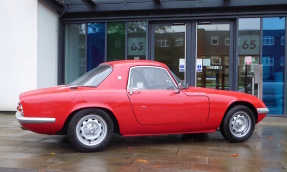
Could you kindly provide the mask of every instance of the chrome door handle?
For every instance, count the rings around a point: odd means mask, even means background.
[[[141,92],[139,91],[129,91],[129,93],[130,95],[135,94],[139,94]]]

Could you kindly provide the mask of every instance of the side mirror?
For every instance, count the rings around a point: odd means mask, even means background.
[[[182,88],[182,84],[180,83],[179,82],[178,86],[175,91],[176,94],[180,93],[180,91]]]

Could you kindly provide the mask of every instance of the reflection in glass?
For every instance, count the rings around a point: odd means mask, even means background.
[[[105,23],[88,23],[87,45],[87,69],[88,71],[96,67],[97,66],[101,63],[105,61]]]
[[[86,25],[84,24],[69,24],[65,25],[65,84],[69,83],[77,78],[86,72],[86,61],[85,54],[86,38],[85,33]]]
[[[170,69],[172,71],[182,80],[184,80],[184,73],[185,71],[180,69],[179,63],[180,59],[185,60],[185,33],[186,29],[185,24],[181,25],[156,25],[155,28],[155,40],[154,44],[155,46],[154,59],[155,61],[159,61],[165,63]]]
[[[125,58],[125,32],[126,28],[125,26],[125,22],[115,22],[113,23],[108,23],[107,43],[107,61],[120,60],[124,60]]]
[[[263,50],[262,60],[263,70],[263,100],[267,107],[269,108],[270,112],[269,114],[283,114],[284,90],[284,74],[285,52],[285,46],[280,42],[283,36],[285,40],[285,17],[276,17],[274,18],[263,18]]]
[[[197,65],[196,86],[200,87],[213,88],[225,90],[229,90],[229,44],[230,28],[229,24],[209,24],[205,25],[198,25],[197,32]]]
[[[252,78],[254,74],[254,64],[259,64],[260,48],[260,18],[241,18],[243,19],[239,19],[239,31],[238,52],[238,90],[241,92],[252,94]],[[255,95],[259,92],[255,91]]]
[[[142,21],[144,22],[128,22],[128,47],[127,45],[128,50],[128,54],[127,59],[146,59],[146,22]]]

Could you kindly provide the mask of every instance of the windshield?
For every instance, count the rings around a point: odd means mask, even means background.
[[[188,86],[181,80],[169,69],[169,71],[172,75],[174,79],[175,77],[175,79],[177,83],[177,86],[180,82],[182,86],[182,88],[186,88]]]
[[[106,65],[100,65],[97,67],[86,73],[74,81],[67,85],[72,86],[92,86],[97,87],[112,71],[112,66],[108,65],[104,64]]]

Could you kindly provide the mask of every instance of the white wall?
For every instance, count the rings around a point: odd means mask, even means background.
[[[42,79],[38,79],[38,73],[43,76],[42,68],[44,59],[46,60],[47,56],[50,56],[52,60],[48,62],[46,61],[48,65],[55,64],[55,55],[57,52],[56,48],[52,48],[48,50],[42,48],[44,43],[47,47],[49,43],[53,43],[51,46],[58,46],[54,43],[57,37],[54,33],[55,29],[54,24],[52,24],[52,31],[46,34],[51,34],[48,41],[44,41],[48,35],[46,37],[42,37],[42,33],[45,32],[44,27],[47,27],[45,31],[49,30],[49,24],[53,23],[52,14],[45,14],[48,13],[43,5],[36,0],[1,0],[0,13],[0,92],[0,111],[15,111],[19,100],[18,96],[22,92],[33,89],[36,89],[38,85],[41,87],[46,86]],[[49,77],[46,84],[47,86],[55,84],[56,77],[54,76],[56,71],[51,66],[49,70],[43,68],[45,72],[51,71],[53,76]],[[52,51],[44,57],[42,54],[47,51]],[[47,24],[43,24],[42,20],[50,22]],[[38,7],[39,5],[39,10],[44,9],[44,12],[38,12]],[[38,17],[43,17],[42,19],[36,19]],[[38,27],[39,24],[41,20],[41,26]],[[40,47],[39,52],[38,51],[38,46]],[[37,56],[39,54],[39,62]],[[38,63],[40,68],[38,69]]]
[[[44,0],[39,0],[38,7],[38,18],[37,22],[38,26],[38,66],[37,64],[38,68],[37,74],[38,74],[37,80],[37,84],[38,88],[53,86],[57,85],[57,73],[58,65],[57,67],[58,53],[58,14],[41,2]]]
[[[33,89],[37,87],[37,1],[33,0],[27,0],[23,1],[15,0],[2,0],[0,8],[0,39],[1,37],[0,46],[0,111],[7,111],[14,110],[17,106],[19,93],[24,92],[22,91]]]

